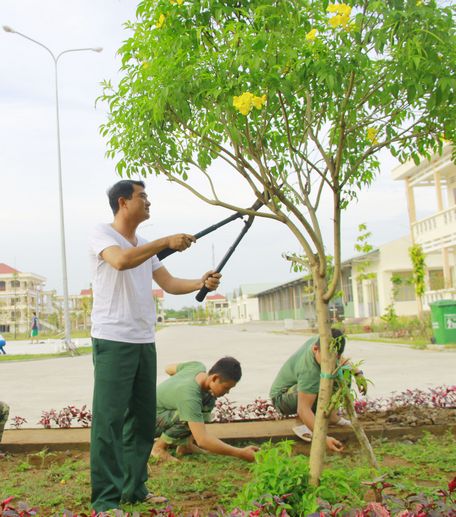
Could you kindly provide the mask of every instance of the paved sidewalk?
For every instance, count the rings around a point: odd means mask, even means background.
[[[282,364],[305,340],[305,336],[298,334],[284,334],[282,325],[252,323],[243,325],[199,326],[177,325],[163,328],[157,335],[158,367],[158,382],[165,379],[164,367],[170,363],[191,360],[200,360],[210,367],[216,360],[225,355],[232,355],[240,360],[243,367],[243,378],[229,396],[231,400],[243,403],[252,401],[258,395],[266,397],[273,379]],[[42,410],[60,409],[69,404],[91,406],[93,379],[92,359],[90,355],[20,362],[0,362],[0,399],[8,402],[11,408],[10,417],[18,415],[27,418],[27,427],[35,427]],[[364,360],[363,368],[367,377],[375,383],[369,390],[370,396],[387,396],[393,391],[400,391],[410,388],[426,388],[444,384],[451,385],[456,382],[456,353],[452,351],[416,350],[404,346],[349,340],[345,354],[355,361]],[[47,344],[34,345],[17,343],[17,350],[27,347],[48,351]],[[7,350],[12,354],[15,344],[10,343]]]

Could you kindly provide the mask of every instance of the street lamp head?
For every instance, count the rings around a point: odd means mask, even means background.
[[[14,29],[13,30],[10,26],[4,25],[3,26],[3,30],[6,32],[13,33],[15,32]]]
[[[102,52],[103,48],[101,47],[97,47],[90,49],[94,51],[94,52],[98,52],[98,53]]]

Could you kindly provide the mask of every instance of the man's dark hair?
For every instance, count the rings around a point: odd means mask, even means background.
[[[114,215],[119,211],[119,205],[118,200],[121,196],[127,199],[131,199],[134,191],[134,185],[138,185],[145,189],[145,183],[140,180],[121,180],[112,186],[107,192],[109,200],[109,203]]]
[[[331,331],[332,337],[332,341],[330,344],[330,349],[336,351],[338,356],[342,355],[344,351],[346,342],[344,334],[338,329],[332,328]],[[320,337],[315,344],[320,348]]]
[[[240,365],[239,361],[232,357],[225,357],[218,360],[211,368],[208,373],[209,375],[216,374],[220,376],[224,381],[233,381],[237,383],[240,379],[242,375],[241,365]]]

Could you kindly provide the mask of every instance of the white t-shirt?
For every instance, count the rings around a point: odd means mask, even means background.
[[[105,249],[111,246],[119,246],[125,250],[134,246],[109,224],[98,224],[89,239],[89,250],[92,272],[93,305],[91,318],[92,322],[92,336],[96,338],[132,343],[149,343],[155,341],[155,324],[156,320],[155,307],[152,292],[152,272],[163,266],[155,255],[137,267],[121,271],[117,270],[101,258],[100,253]],[[137,235],[138,245],[147,244],[147,240]]]

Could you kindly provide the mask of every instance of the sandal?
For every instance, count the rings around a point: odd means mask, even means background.
[[[156,495],[150,492],[146,495],[146,496],[143,502],[157,504],[162,504],[168,502],[168,498],[167,498],[163,496]]]

